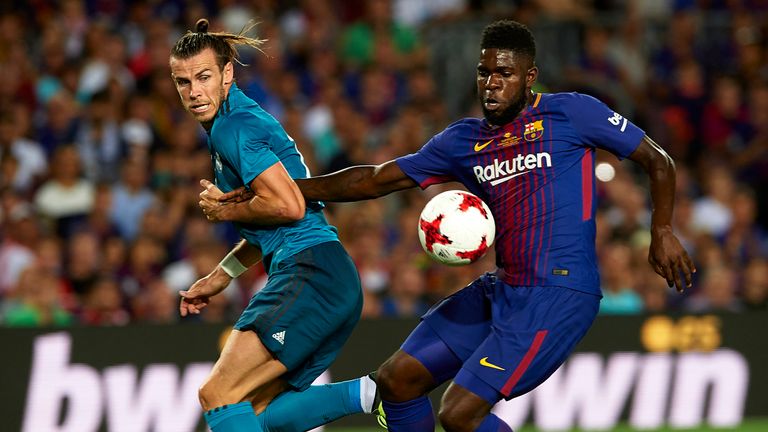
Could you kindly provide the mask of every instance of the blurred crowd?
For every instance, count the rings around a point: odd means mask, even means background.
[[[209,272],[239,238],[231,225],[208,223],[197,207],[200,179],[212,177],[204,130],[182,109],[167,67],[170,46],[201,17],[209,17],[212,29],[238,32],[254,19],[258,36],[268,40],[263,53],[245,50],[235,75],[239,86],[280,121],[299,146],[313,175],[333,171],[356,163],[377,164],[416,150],[430,137],[461,116],[481,116],[472,92],[481,28],[496,18],[514,18],[529,25],[538,39],[540,78],[536,91],[581,91],[602,99],[644,128],[678,162],[675,228],[699,268],[692,290],[676,295],[647,263],[650,217],[648,183],[634,165],[601,153],[597,160],[613,167],[613,179],[600,182],[597,242],[604,294],[602,314],[768,310],[768,179],[768,0],[560,0],[556,1],[408,0],[250,0],[30,0],[0,4],[0,326],[121,325],[134,322],[178,322],[178,292]],[[458,186],[450,183],[422,191],[414,190],[367,202],[328,205],[327,214],[359,268],[365,292],[364,317],[413,317],[494,266],[493,252],[474,265],[451,268],[432,263],[420,249],[415,227],[421,209],[431,195]],[[262,266],[254,266],[193,321],[231,322],[266,278]]]

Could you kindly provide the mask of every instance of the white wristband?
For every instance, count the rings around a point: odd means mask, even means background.
[[[236,278],[246,271],[247,269],[239,260],[235,255],[233,250],[225,256],[219,264],[223,271],[231,277]]]

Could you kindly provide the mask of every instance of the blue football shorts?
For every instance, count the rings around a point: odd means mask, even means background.
[[[562,287],[513,287],[496,278],[494,274],[488,272],[463,289],[441,301],[423,316],[421,322],[404,343],[401,349],[421,361],[433,374],[437,384],[451,378],[459,385],[478,395],[493,405],[501,399],[510,399],[529,392],[547,379],[566,359],[591,326],[599,308],[600,296]],[[447,347],[452,355],[438,355],[437,345]]]
[[[315,245],[281,261],[269,276],[266,286],[254,295],[234,326],[238,331],[250,330],[256,332],[261,341],[272,354],[289,369],[283,377],[296,390],[306,389],[334,360],[360,318],[363,300],[360,280],[355,265],[339,242],[333,241]]]

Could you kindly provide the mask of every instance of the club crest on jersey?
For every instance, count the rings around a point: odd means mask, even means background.
[[[216,152],[214,160],[215,170],[220,173],[223,171],[223,165],[221,161],[220,155],[217,153]]]
[[[543,120],[538,120],[533,122],[525,124],[524,134],[524,138],[528,141],[533,141],[539,139],[543,135],[544,129],[543,124]]]

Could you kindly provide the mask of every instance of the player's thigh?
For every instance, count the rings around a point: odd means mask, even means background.
[[[300,390],[307,387],[328,366],[324,363],[316,364],[318,352],[324,354],[323,358],[330,356],[329,351],[333,351],[333,357],[350,335],[352,327],[358,322],[362,306],[362,294],[359,277],[352,261],[338,242],[328,242],[309,248],[278,264],[276,269],[271,273],[266,286],[254,296],[236,324],[235,328],[254,330],[268,350],[287,367],[288,371],[283,378],[293,387]]]
[[[483,341],[490,332],[491,328],[492,313],[490,301],[497,281],[495,275],[486,273],[461,290],[447,297],[433,307],[423,316],[420,326],[428,326],[440,340],[446,344],[450,349],[461,361],[465,361],[476,349],[479,343]],[[403,350],[413,355],[414,349],[422,345],[427,345],[432,336],[423,337],[416,329],[403,344]]]
[[[390,401],[408,400],[426,393],[446,381],[453,378],[468,356],[472,354],[478,343],[486,338],[490,330],[491,317],[488,299],[495,282],[494,275],[485,274],[460,291],[444,299],[424,315],[420,323],[411,333],[398,350],[380,366],[377,377],[383,397]]]
[[[399,350],[383,363],[379,369],[379,377],[383,382],[384,386],[389,387],[393,390],[398,389],[398,393],[426,393],[446,381],[453,378],[464,361],[454,353],[449,346],[428,323],[422,321],[410,334],[404,342]]]
[[[209,409],[226,404],[238,403],[245,400],[249,400],[251,395],[258,389],[266,386],[284,373],[287,369],[280,361],[276,360],[261,342],[258,336],[250,331],[233,330],[230,334],[220,356],[202,387],[200,393],[201,400],[204,409]]]
[[[456,376],[455,382],[493,404],[502,398],[509,399],[526,393],[545,381],[567,358],[577,343],[583,338],[596,316],[600,300],[598,296],[564,288],[553,287],[517,288],[507,287],[508,292],[499,292],[504,298],[496,302],[494,309],[493,331],[469,358]]]

